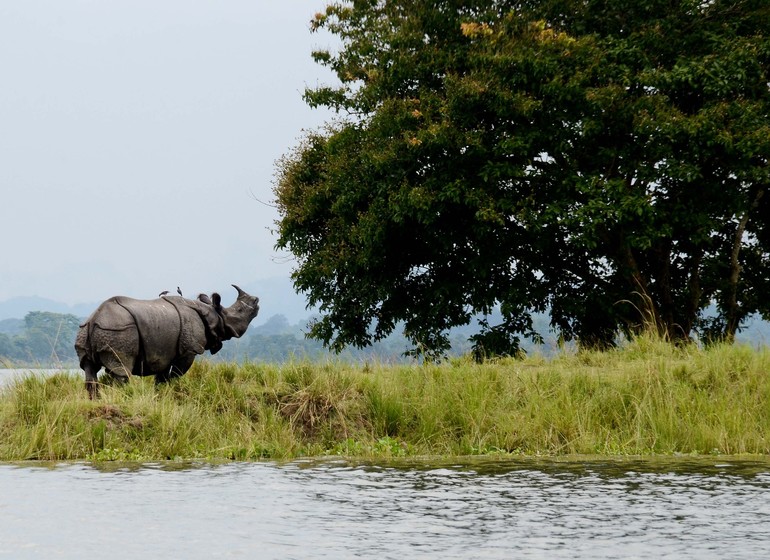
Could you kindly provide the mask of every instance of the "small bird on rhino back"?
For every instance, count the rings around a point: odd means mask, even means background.
[[[103,367],[107,375],[125,383],[132,375],[155,376],[156,383],[162,383],[185,374],[193,364],[195,357],[208,349],[212,355],[222,348],[223,341],[242,336],[259,311],[259,298],[247,293],[233,284],[238,293],[236,301],[229,307],[222,307],[219,293],[213,293],[210,297],[203,294],[192,300],[178,296],[169,296],[165,291],[155,300],[140,300],[122,296],[115,296],[103,302],[81,326],[76,336],[75,347],[85,378],[86,388],[91,399],[98,396],[98,372]]]

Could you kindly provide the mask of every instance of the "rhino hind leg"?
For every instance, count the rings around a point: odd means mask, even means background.
[[[90,400],[98,398],[98,372],[102,366],[95,355],[91,353],[88,337],[89,324],[86,324],[81,326],[76,336],[75,349],[79,359],[80,366],[85,375],[85,387]]]
[[[85,374],[85,384],[89,399],[93,400],[99,397],[99,382],[97,374],[100,369],[104,366],[105,372],[102,377],[102,384],[122,384],[128,381],[134,366],[134,358],[130,356],[120,355],[114,352],[102,352],[96,357],[94,361],[86,357],[81,360],[81,367]]]
[[[117,375],[109,370],[102,377],[101,383],[104,385],[120,386],[128,382],[128,377],[121,375]]]
[[[105,351],[100,354],[100,358],[108,375],[116,382],[126,382],[132,374],[135,362],[135,358],[133,355],[120,353],[113,351]]]
[[[81,361],[81,367],[85,373],[85,386],[90,400],[98,398],[99,394],[97,374],[101,366],[84,357]]]
[[[181,356],[172,361],[171,366],[168,372],[164,374],[156,374],[156,384],[163,383],[182,376],[189,370],[193,363],[195,358],[195,354],[188,356]]]

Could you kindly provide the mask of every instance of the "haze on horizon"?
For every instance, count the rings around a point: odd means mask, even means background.
[[[118,2],[27,0],[0,4],[0,123],[0,237],[3,249],[0,264],[0,301],[21,296],[39,296],[72,304],[95,301],[117,294],[148,298],[181,285],[186,294],[230,290],[229,285],[290,274],[291,264],[285,255],[276,254],[271,231],[278,214],[270,205],[276,160],[296,146],[303,130],[316,128],[331,116],[310,108],[301,100],[304,87],[333,82],[331,75],[311,60],[312,49],[328,46],[330,38],[309,33],[309,22],[324,0],[294,0],[290,2],[260,2],[233,0],[224,3],[186,2],[181,0]]]

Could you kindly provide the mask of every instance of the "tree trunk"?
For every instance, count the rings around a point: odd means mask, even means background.
[[[654,300],[649,290],[649,283],[640,270],[637,261],[631,248],[624,242],[621,249],[625,265],[628,272],[629,282],[634,292],[638,297],[638,304],[635,304],[641,316],[641,320],[640,331],[651,330],[657,334],[662,336],[666,335],[664,325]]]
[[[736,230],[734,238],[730,261],[730,272],[727,295],[724,312],[726,320],[725,333],[726,340],[731,343],[734,341],[736,331],[744,317],[741,311],[738,301],[738,284],[742,267],[739,260],[740,252],[742,245],[744,233],[750,217],[751,212],[756,209],[760,201],[764,194],[764,189],[760,188],[753,201],[741,219]]]
[[[657,243],[652,253],[654,260],[653,266],[656,271],[656,290],[660,304],[658,329],[665,336],[673,340],[680,340],[683,336],[682,327],[676,323],[674,298],[672,294],[671,273],[671,260],[672,242],[670,238],[666,238]]]
[[[703,246],[698,246],[693,252],[688,271],[688,285],[689,297],[686,303],[685,316],[682,321],[682,325],[685,336],[689,338],[690,333],[693,328],[700,309],[700,302],[702,291],[700,281],[700,269],[704,251]]]

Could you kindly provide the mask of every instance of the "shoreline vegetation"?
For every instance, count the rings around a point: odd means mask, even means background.
[[[741,345],[675,346],[644,335],[616,350],[569,352],[550,358],[534,355],[521,360],[503,359],[477,364],[468,359],[454,359],[439,365],[387,365],[300,361],[286,364],[197,362],[186,376],[156,388],[152,379],[132,378],[128,384],[102,387],[100,400],[88,401],[81,376],[66,371],[49,376],[27,376],[0,388],[0,461],[52,460],[124,461],[199,460],[255,460],[337,456],[358,459],[380,459],[418,457],[496,456],[503,457],[725,455],[770,455],[770,349]]]

